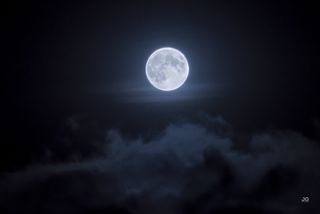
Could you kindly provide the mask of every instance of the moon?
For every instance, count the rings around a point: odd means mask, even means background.
[[[186,58],[183,53],[176,49],[169,47],[165,47],[157,50],[152,53],[148,59],[146,65],[146,74],[147,78],[151,84],[151,85],[160,90],[165,91],[171,91],[177,89],[182,86],[185,82],[188,76],[189,72],[189,67],[188,62]]]

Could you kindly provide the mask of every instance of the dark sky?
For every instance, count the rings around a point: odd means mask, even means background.
[[[315,190],[319,187],[320,127],[319,74],[320,66],[319,43],[319,12],[315,3],[308,1],[132,1],[125,2],[91,1],[9,1],[5,7],[4,26],[4,62],[2,66],[4,99],[2,123],[4,127],[0,148],[0,209],[14,213],[22,211],[49,213],[231,213],[243,211],[247,213],[317,213],[320,196]],[[145,76],[145,63],[151,53],[158,48],[168,46],[176,48],[183,52],[189,61],[190,74],[185,84],[176,91],[168,92],[159,91],[150,85]],[[309,204],[301,204],[303,195],[311,198]]]

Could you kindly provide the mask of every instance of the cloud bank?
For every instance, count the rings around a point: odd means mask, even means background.
[[[0,210],[4,213],[38,213],[121,213],[164,214],[195,213],[199,214],[216,213],[233,213],[237,212],[256,213],[317,213],[320,195],[316,190],[319,186],[320,173],[318,169],[320,156],[319,143],[294,132],[286,131],[254,134],[246,140],[239,140],[225,121],[220,118],[208,118],[206,123],[183,122],[170,124],[163,130],[149,139],[143,137],[134,139],[129,138],[118,130],[110,130],[106,131],[102,149],[102,156],[88,160],[56,164],[34,165],[25,170],[8,174],[2,177],[0,187],[1,197]],[[310,201],[307,205],[300,201],[303,196],[310,196]]]

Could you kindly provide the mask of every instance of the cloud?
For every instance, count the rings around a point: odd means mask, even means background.
[[[225,90],[226,86],[222,84],[215,83],[213,87],[213,83],[207,84],[201,82],[201,84],[197,83],[191,83],[185,84],[180,87],[184,90],[175,90],[168,94],[161,91],[155,88],[149,83],[137,83],[133,85],[131,80],[130,82],[121,84],[111,85],[107,87],[98,87],[90,92],[93,94],[101,94],[107,96],[111,96],[115,97],[117,101],[125,103],[136,103],[173,102],[178,102],[182,101],[199,99],[204,98],[204,99],[211,98],[215,98],[223,96],[227,93],[223,90]]]
[[[8,174],[2,178],[0,190],[3,194],[0,198],[2,204],[0,209],[13,213],[23,211],[27,213],[31,212],[54,213],[158,213],[172,214],[181,213],[232,213],[240,211],[251,213],[311,213],[317,210],[317,201],[320,197],[316,190],[320,175],[318,168],[320,151],[318,143],[297,133],[288,131],[254,134],[244,142],[238,142],[228,123],[221,118],[213,118],[205,116],[206,122],[193,122],[173,123],[169,125],[157,135],[147,140],[143,138],[130,139],[117,130],[107,130],[106,136],[101,157],[88,160],[58,164],[34,165],[23,171]],[[300,200],[304,196],[311,197],[311,202],[305,206]],[[78,129],[78,125],[72,124]]]

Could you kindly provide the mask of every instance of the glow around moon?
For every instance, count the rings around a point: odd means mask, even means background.
[[[186,57],[178,50],[170,47],[166,47],[157,50],[151,54],[147,61],[146,66],[146,74],[149,81],[154,87],[160,90],[167,91],[171,91],[176,89],[183,85],[187,78],[189,73],[189,66]]]

